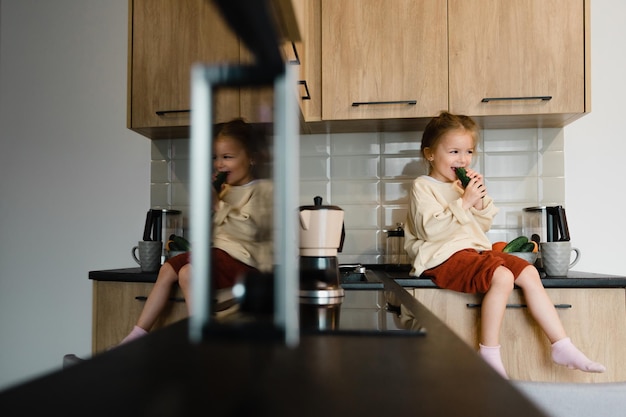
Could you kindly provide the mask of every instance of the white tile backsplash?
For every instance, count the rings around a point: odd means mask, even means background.
[[[340,207],[344,210],[344,224],[347,229],[371,229],[378,230],[380,223],[380,212],[381,206],[372,204],[344,204]]]
[[[332,135],[330,141],[331,155],[373,155],[377,156],[380,155],[380,133],[350,133],[346,134]]]
[[[314,196],[321,196],[323,199],[323,204],[334,204],[329,200],[330,192],[330,181],[314,181],[302,180],[300,183],[300,188],[299,205],[310,205],[314,204]]]
[[[300,166],[300,177],[313,180],[330,180],[330,156],[306,156],[302,155],[299,162]]]
[[[332,179],[378,179],[380,175],[379,163],[380,159],[380,155],[355,155],[353,156],[335,156],[331,157],[331,168],[330,173]]]
[[[323,134],[305,135],[300,139],[300,205],[311,205],[315,195],[323,196],[324,203],[342,206],[345,212],[346,241],[339,257],[342,263],[381,263],[384,252],[384,231],[405,220],[408,207],[408,194],[413,179],[427,171],[419,151],[422,132],[383,132],[378,133]],[[523,207],[563,204],[565,200],[564,140],[563,129],[496,129],[483,131],[472,167],[485,175],[486,185],[500,210],[488,235],[492,241],[509,240],[521,233],[521,212]],[[152,142],[151,187],[151,203],[153,207],[180,208],[187,217],[189,202],[189,140],[175,140],[156,140]]]
[[[482,135],[483,139],[482,143],[484,152],[520,152],[537,151],[538,147],[538,136],[537,129],[494,129],[492,130],[483,130]]]
[[[302,137],[300,141],[300,156],[326,156],[330,155],[330,135],[324,134],[316,134],[312,135],[307,135]]]
[[[382,142],[381,144],[383,153],[387,155],[397,154],[404,155],[408,154],[411,155],[420,156],[420,151],[422,132],[383,132],[381,135]]]
[[[537,152],[507,152],[497,153],[485,152],[483,156],[484,160],[484,167],[483,176],[490,178],[513,177],[537,177],[538,173],[538,156]]]
[[[382,178],[408,178],[412,179],[427,172],[427,165],[421,156],[417,155],[413,156],[397,156],[381,155],[380,157],[382,165]]]
[[[380,182],[376,180],[369,181],[356,179],[352,181],[331,181],[331,201],[335,204],[368,204],[379,203],[380,195]]]

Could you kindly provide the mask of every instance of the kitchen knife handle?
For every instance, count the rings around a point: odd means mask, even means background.
[[[512,101],[531,100],[535,100],[548,101],[552,99],[552,96],[524,96],[520,97],[486,97],[481,100],[481,102],[486,103],[493,101]]]
[[[359,102],[353,102],[351,106],[356,107],[363,105],[377,105],[398,104],[416,105],[418,100],[400,100],[398,101],[381,101]]]

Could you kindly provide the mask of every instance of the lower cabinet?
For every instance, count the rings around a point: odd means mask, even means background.
[[[604,374],[596,374],[571,370],[553,363],[550,354],[550,342],[531,316],[521,291],[516,289],[510,298],[502,326],[500,338],[503,361],[509,377],[514,380],[522,380],[556,382],[609,382],[626,381],[626,367],[622,366],[626,358],[626,290],[619,288],[611,289],[570,288],[566,289],[547,289],[548,294],[555,305],[566,331],[576,346],[590,358],[604,364],[608,368]],[[482,296],[454,292],[450,290],[417,288],[413,290],[415,298],[435,314],[462,339],[474,348],[478,348]]]
[[[96,354],[116,345],[127,335],[136,323],[142,310],[146,300],[154,284],[147,282],[133,282],[99,281],[93,280],[93,308],[92,353]],[[179,287],[175,287],[167,306],[154,326],[152,330],[156,329],[180,320],[188,316],[187,309],[182,292]]]

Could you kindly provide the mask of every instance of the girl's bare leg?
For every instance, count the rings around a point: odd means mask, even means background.
[[[530,265],[522,271],[514,283],[521,288],[523,292],[525,300],[531,314],[547,336],[552,344],[566,337],[566,333],[559,318],[558,314],[541,281],[537,270],[534,266]]]
[[[179,280],[178,276],[172,266],[168,263],[164,263],[161,267],[158,274],[157,279],[147,299],[136,325],[133,328],[129,334],[122,340],[120,344],[124,344],[147,334],[154,324],[165,307],[170,296],[173,285]],[[186,265],[180,270],[182,271],[189,265]],[[187,300],[187,293],[185,297]]]
[[[514,287],[514,279],[512,274],[507,268],[500,266],[495,270],[490,287],[482,301],[480,343],[486,346],[495,346],[499,345],[499,334],[507,303],[510,295]]]
[[[524,269],[515,282],[522,290],[530,312],[533,317],[542,329],[552,344],[552,358],[555,363],[565,366],[571,369],[577,369],[588,372],[604,372],[606,369],[602,364],[594,362],[588,358],[579,350],[576,347],[567,336],[557,312],[545,289],[542,284],[538,273],[535,267],[531,265]]]
[[[514,279],[512,274],[507,268],[500,266],[494,272],[490,288],[485,295],[482,302],[481,317],[481,328],[479,349],[479,353],[483,359],[505,378],[509,379],[501,359],[499,338],[500,330],[508,299],[514,287],[513,283]]]
[[[155,283],[147,299],[143,309],[137,322],[137,326],[149,332],[152,327],[165,307],[170,296],[173,285],[177,282],[178,278],[177,274],[169,263],[165,263],[160,269]]]
[[[191,264],[186,264],[180,269],[179,274],[179,280],[178,282],[180,286],[184,296],[187,308],[189,314],[191,314],[191,304],[190,289],[191,281],[190,283],[191,275]]]

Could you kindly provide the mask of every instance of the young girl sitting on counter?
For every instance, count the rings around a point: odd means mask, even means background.
[[[227,173],[225,180],[219,191],[212,189],[215,204],[213,218],[212,267],[212,282],[215,289],[231,288],[239,276],[245,274],[271,271],[273,263],[272,238],[272,219],[273,189],[271,180],[260,179],[258,171],[267,158],[264,137],[255,133],[253,127],[239,118],[218,127],[213,144],[214,166],[216,177],[220,173]],[[190,283],[192,260],[189,252],[168,259],[162,266],[137,323],[126,337],[122,340],[121,344],[131,341],[148,333],[165,307],[173,286],[178,282],[184,294],[188,311],[190,311]]]
[[[498,210],[488,194],[481,174],[469,168],[478,138],[478,127],[470,117],[442,112],[439,116],[432,119],[426,127],[421,142],[421,154],[429,164],[429,173],[414,180],[409,198],[409,208],[405,231],[405,248],[412,260],[412,275],[429,277],[438,287],[466,293],[483,293],[484,297],[482,302],[479,353],[483,359],[504,377],[508,377],[501,359],[499,334],[508,298],[516,284],[522,290],[530,312],[550,341],[552,359],[555,363],[587,372],[605,372],[604,366],[589,359],[575,346],[567,335],[554,306],[543,286],[537,269],[526,261],[513,255],[492,250],[491,243],[486,235]],[[466,169],[469,182],[464,189],[455,171],[460,167]]]

